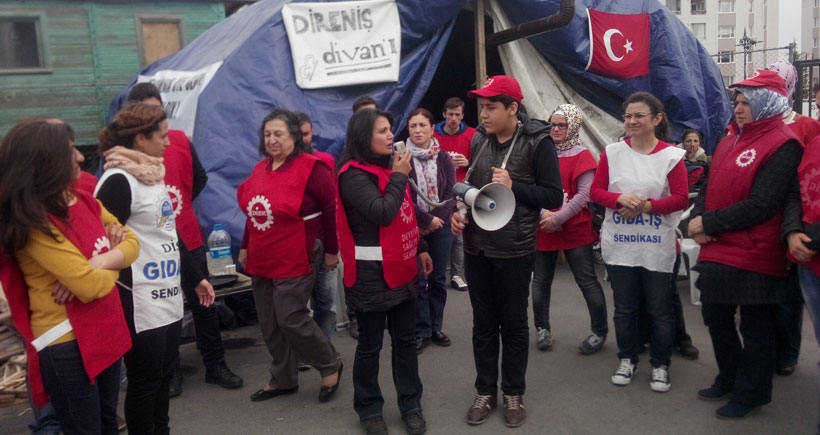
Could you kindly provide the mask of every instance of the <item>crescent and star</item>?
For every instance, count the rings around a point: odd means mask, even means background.
[[[627,40],[621,32],[617,29],[608,29],[604,34],[603,39],[607,55],[612,61],[616,62],[621,61],[626,54],[633,50],[632,45],[632,41]],[[626,40],[626,44],[624,45],[625,51],[624,56],[616,56],[612,50],[612,36],[616,34],[622,36]]]

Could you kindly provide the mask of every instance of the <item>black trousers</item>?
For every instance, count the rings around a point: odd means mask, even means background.
[[[534,254],[509,259],[487,258],[483,254],[475,255],[465,253],[465,275],[469,288],[469,292],[473,313],[473,351],[477,374],[475,384],[478,395],[496,395],[499,370],[499,351],[501,355],[501,389],[505,395],[522,395],[526,388],[525,376],[527,367],[529,344],[528,311],[529,289],[534,259]]]
[[[715,304],[703,302],[702,315],[711,337],[719,372],[714,383],[723,389],[734,391],[734,400],[743,404],[751,406],[762,405],[771,402],[772,382],[775,361],[775,312],[777,305],[773,304],[751,305],[740,305],[740,337],[735,322],[735,313],[738,309],[738,305]]]
[[[191,311],[195,328],[196,342],[206,368],[224,360],[224,350],[221,337],[220,326],[216,306],[205,307],[200,304],[194,287],[198,284],[190,269],[182,267],[181,272],[181,286]],[[207,270],[207,262],[206,257],[207,247],[205,245],[190,251],[192,259],[203,270]]]

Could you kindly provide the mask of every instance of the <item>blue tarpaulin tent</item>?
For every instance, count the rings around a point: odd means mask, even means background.
[[[466,0],[440,0],[433,2],[397,0],[401,24],[401,64],[398,82],[308,90],[296,87],[291,54],[281,12],[288,0],[262,0],[233,15],[204,33],[181,51],[147,67],[141,74],[149,76],[164,70],[196,71],[222,60],[222,65],[200,95],[192,138],[209,178],[208,185],[194,204],[206,233],[216,223],[226,224],[237,246],[246,220],[236,204],[236,188],[248,175],[260,157],[257,151],[259,122],[274,108],[282,107],[307,113],[313,119],[316,132],[314,147],[337,152],[342,143],[353,100],[364,94],[373,95],[382,107],[396,114],[395,132],[405,124],[407,113],[421,101],[434,75],[449,37],[473,39],[473,35],[450,35],[454,22]],[[622,134],[617,119],[623,98],[634,91],[645,90],[654,93],[666,104],[676,133],[685,127],[699,128],[705,135],[707,145],[713,141],[728,122],[731,112],[718,68],[684,24],[656,0],[575,0],[576,10],[572,22],[565,28],[512,43],[535,49],[544,67],[555,70],[550,77],[530,67],[526,79],[514,51],[506,52],[505,70],[516,77],[520,71],[527,107],[535,101],[545,107],[582,98],[590,102],[586,105],[604,115],[588,116],[588,125],[607,125],[606,132],[597,136],[597,146]],[[650,75],[631,79],[612,79],[583,71],[589,57],[589,35],[586,7],[613,13],[649,13],[651,17]],[[497,2],[493,0],[487,5],[491,15],[508,17],[511,25],[551,15],[557,11],[560,0],[508,0]],[[136,81],[136,77],[111,104],[111,117],[123,104],[128,90]],[[532,115],[547,117],[549,112],[529,110]]]

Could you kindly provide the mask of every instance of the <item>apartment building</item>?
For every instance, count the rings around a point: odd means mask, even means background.
[[[820,0],[802,0],[801,15],[801,40],[799,41],[801,53],[805,54],[807,59],[820,59]]]
[[[778,45],[778,5],[780,1],[798,1],[796,0],[660,0],[688,26],[708,52],[714,56],[719,66],[725,84],[730,84],[743,79],[757,69],[762,68],[775,61],[788,59],[788,50],[774,50]],[[802,0],[818,4],[820,0]]]

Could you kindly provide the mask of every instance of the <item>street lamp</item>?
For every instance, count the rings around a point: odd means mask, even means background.
[[[744,81],[747,77],[747,63],[748,55],[753,46],[759,42],[747,36],[746,29],[744,29],[744,33],[742,37],[739,41],[738,45],[743,47],[744,53],[744,62],[743,66],[744,74]]]

